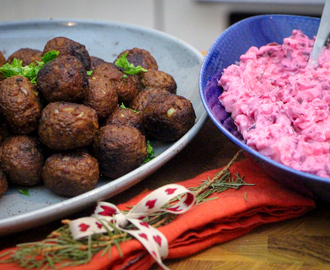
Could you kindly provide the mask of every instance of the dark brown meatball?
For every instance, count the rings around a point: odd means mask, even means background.
[[[145,159],[147,154],[147,146],[145,138],[136,128],[128,126],[106,125],[99,130],[93,141],[93,149],[95,157],[98,159],[100,166],[101,173],[110,178],[117,178],[131,171],[141,165]]]
[[[119,106],[118,106],[114,112],[108,117],[105,123],[105,124],[126,125],[131,126],[136,128],[142,133],[144,133],[143,129],[142,118],[141,114],[140,113],[129,108],[123,108]]]
[[[109,80],[110,82],[114,81],[118,81],[122,79],[124,75],[124,73],[118,67],[113,64],[108,62],[104,62],[99,65],[95,66],[95,67],[92,74],[91,73],[91,77],[99,78],[103,78]]]
[[[18,135],[9,138],[4,141],[1,146],[1,165],[4,172],[9,182],[15,184],[23,186],[34,186],[42,182],[41,173],[42,168],[44,163],[43,155],[39,144],[36,138],[24,135]]]
[[[128,106],[128,105],[136,96],[139,90],[139,80],[138,76],[134,75],[127,75],[127,77],[123,77],[120,81],[116,82],[116,90],[118,95],[119,103],[123,103]]]
[[[99,178],[99,166],[97,160],[87,153],[81,152],[76,152],[72,153],[56,153],[48,157],[42,170],[42,177],[46,187],[55,193],[62,196],[71,197],[79,195],[95,188]]]
[[[160,95],[164,98],[166,98],[166,96],[171,94],[171,93],[164,89],[158,88],[148,88],[150,89],[145,89],[139,92],[137,95],[130,104],[129,107],[143,114],[144,109],[149,102],[154,98],[159,95]]]
[[[140,66],[146,69],[152,69],[157,70],[158,66],[157,62],[153,56],[146,50],[138,48],[133,48],[133,49],[122,51],[124,52],[120,53],[117,59],[127,52],[127,58],[128,62],[129,62],[135,66]]]
[[[79,59],[82,63],[85,69],[86,70],[90,70],[91,66],[91,62],[89,54],[85,46],[77,42],[65,37],[55,37],[47,42],[43,50],[43,54],[44,54],[49,51],[55,50],[60,52],[60,55],[67,54],[67,55],[71,55]]]
[[[96,66],[97,66],[105,62],[103,59],[93,56],[90,56],[91,64],[91,70],[94,70]]]
[[[116,108],[118,104],[118,96],[116,91],[112,85],[108,80],[101,78],[89,77],[89,90],[87,95],[83,103],[88,106],[89,106],[95,110],[97,114],[99,120],[102,120],[108,117]]]
[[[56,150],[66,150],[78,148],[86,146],[90,144],[98,128],[98,119],[95,110],[84,105],[80,104],[65,102],[56,102],[48,104],[44,109],[43,108],[38,129],[39,138],[51,149]]]
[[[8,123],[1,121],[0,122],[0,144],[6,139],[13,135],[10,130],[10,128],[8,124]]]
[[[194,124],[196,117],[193,107],[190,101],[184,97],[171,94],[166,97],[165,99],[161,98],[154,98],[152,101],[148,103],[144,110],[143,117],[143,121],[145,129],[152,137],[158,140],[165,142],[169,142],[177,140],[183,136]]]
[[[4,56],[0,50],[0,67],[4,65],[5,63],[6,65],[6,60]],[[4,74],[0,73],[0,85],[1,83],[2,78],[3,80],[3,75]]]
[[[86,97],[88,90],[88,77],[86,72],[83,66],[80,61],[76,58],[70,55],[61,55],[54,60],[48,63],[38,72],[37,79],[37,85],[39,90],[43,95],[49,102],[61,101],[76,102],[82,101],[82,99]]]
[[[27,66],[33,63],[37,66],[37,62],[35,61],[39,61],[39,63],[42,59],[42,51],[34,49],[28,48],[22,48],[16,51],[8,57],[7,62],[11,64],[14,59],[15,58],[21,60],[23,66]]]
[[[3,195],[8,188],[8,182],[6,177],[2,169],[0,167],[0,198]]]
[[[0,66],[3,66],[6,62],[6,60],[2,52],[0,50]]]
[[[21,76],[14,76],[5,79],[0,86],[0,106],[5,118],[13,132],[19,134],[26,134],[33,131],[37,128],[39,117],[40,119],[41,109],[42,109],[36,86],[32,83],[26,78]]]
[[[149,70],[146,72],[142,72],[144,73],[139,74],[140,79],[140,83],[142,86],[142,88],[163,88],[170,92],[171,93],[175,94],[177,89],[177,85],[175,79],[169,74],[165,72],[157,70]]]
[[[96,66],[91,76],[97,78],[104,78],[110,81],[114,87],[117,93],[118,97],[118,102],[127,105],[132,101],[137,94],[139,90],[139,79],[137,75],[128,75],[122,72],[120,68],[116,67],[115,65],[111,63],[106,62],[97,66]]]

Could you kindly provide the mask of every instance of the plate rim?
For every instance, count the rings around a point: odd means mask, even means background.
[[[198,108],[201,112],[199,119],[195,122],[194,126],[182,137],[178,141],[174,142],[171,146],[152,160],[123,176],[109,182],[95,189],[85,193],[45,207],[25,213],[6,218],[0,220],[0,235],[6,235],[39,226],[53,221],[82,210],[102,199],[108,199],[130,188],[157,170],[164,165],[184,148],[198,133],[208,118],[208,115],[201,101]],[[21,20],[6,22],[0,22],[0,31],[6,31],[3,28],[7,26],[20,26],[45,23],[53,25],[56,24],[61,24],[65,27],[64,23],[73,22],[79,24],[84,24],[89,25],[93,24],[105,26],[125,28],[153,34],[172,41],[183,46],[193,53],[201,66],[204,58],[203,54],[191,45],[184,41],[176,37],[153,28],[126,23],[108,21],[102,20],[80,19],[60,18],[62,19],[43,19]],[[196,83],[197,95],[200,100],[198,79],[197,76]],[[65,206],[65,213],[57,211]],[[37,223],[33,217],[34,215],[39,217]],[[84,206],[77,203],[82,200],[84,201]],[[122,181],[124,177],[127,181]]]

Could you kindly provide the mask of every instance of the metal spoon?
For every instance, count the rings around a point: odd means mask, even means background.
[[[330,0],[326,0],[324,8],[322,14],[320,23],[316,37],[314,45],[312,50],[308,64],[308,67],[317,67],[318,65],[318,57],[322,51],[322,49],[327,43],[329,38],[330,30]]]

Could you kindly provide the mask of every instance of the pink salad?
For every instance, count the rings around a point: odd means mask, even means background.
[[[241,56],[239,65],[230,65],[224,72],[218,83],[224,90],[219,99],[226,111],[231,113],[237,127],[248,145],[262,154],[272,159],[295,169],[325,177],[330,177],[330,52],[327,48],[319,58],[319,66],[315,69],[306,67],[314,42],[298,30],[294,30],[291,37],[286,38],[283,45],[272,43],[260,48],[252,47],[245,54]]]

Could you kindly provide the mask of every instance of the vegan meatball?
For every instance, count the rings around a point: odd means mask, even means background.
[[[0,119],[0,144],[6,139],[13,135],[10,130],[9,124],[4,121],[1,121]]]
[[[119,103],[123,103],[127,105],[135,98],[139,90],[139,80],[138,76],[134,75],[128,75],[123,77],[120,81],[116,81],[115,83],[116,89],[118,95]]]
[[[89,54],[85,46],[77,42],[65,37],[55,37],[47,42],[43,50],[43,54],[50,51],[55,50],[60,52],[60,55],[71,55],[75,57],[79,60],[80,60],[84,67],[86,71],[90,70],[91,68],[91,62]]]
[[[91,77],[89,80],[89,90],[87,95],[83,103],[88,106],[89,106],[95,110],[97,114],[99,120],[102,120],[108,117],[116,108],[118,104],[118,96],[116,91],[110,82],[102,78]]]
[[[6,60],[4,56],[0,50],[0,67],[4,65],[5,63],[6,65]],[[1,83],[1,82],[3,75],[4,74],[0,73],[0,85]]]
[[[141,165],[145,159],[147,154],[147,146],[145,138],[136,128],[128,126],[106,125],[99,130],[93,141],[93,149],[95,157],[98,159],[101,173],[107,177],[115,179],[131,171]]]
[[[43,109],[38,129],[39,138],[51,149],[56,150],[66,150],[78,148],[86,146],[90,144],[98,128],[98,119],[95,110],[84,105],[80,104],[65,102],[53,102],[55,103],[50,103]]]
[[[88,91],[88,77],[86,72],[82,64],[78,59],[73,56],[69,55],[59,55],[56,59],[52,61],[47,63],[43,68],[39,70],[37,77],[37,85],[39,90],[43,95],[49,102],[62,101],[75,102],[79,102],[83,100],[86,96]]]
[[[8,182],[6,177],[2,169],[0,167],[0,198],[3,195],[8,188]]]
[[[130,104],[129,107],[143,114],[144,109],[146,106],[151,100],[159,95],[160,95],[165,99],[167,95],[170,95],[171,93],[164,89],[160,88],[148,88],[150,89],[145,89],[139,92],[137,95]]]
[[[171,95],[166,96],[166,99],[160,98],[155,98],[150,102],[147,105],[144,110],[143,117],[143,121],[144,127],[147,133],[157,140],[165,142],[169,142],[177,140],[183,136],[194,124],[196,117],[192,104],[189,100],[183,97],[173,94],[169,94]]]
[[[108,117],[105,123],[106,125],[110,124],[119,125],[126,125],[131,126],[137,128],[143,135],[144,131],[143,130],[142,117],[140,113],[129,108],[124,108],[120,106],[118,106],[114,112]]]
[[[4,115],[6,120],[10,127],[12,131],[17,134],[26,134],[36,130],[42,109],[36,86],[32,83],[25,77],[17,75],[17,76],[10,77],[3,80],[0,86],[0,107]]]
[[[96,66],[91,76],[97,78],[104,78],[108,80],[114,87],[117,93],[119,103],[123,103],[127,105],[134,99],[137,94],[139,90],[139,79],[137,75],[129,75],[122,72],[120,68],[111,63],[106,62],[97,66]]]
[[[113,81],[117,81],[121,80],[124,74],[117,66],[113,64],[108,62],[104,62],[96,66],[95,67],[92,74],[91,73],[91,77],[99,78],[103,78],[111,82]]]
[[[171,93],[175,94],[177,89],[177,84],[174,78],[169,74],[165,72],[157,70],[148,70],[147,72],[143,72],[139,75],[140,79],[140,83],[142,86],[142,88],[149,88],[153,87],[154,88],[163,88],[170,92]]]
[[[90,56],[91,64],[91,70],[94,70],[96,66],[97,66],[105,62],[104,60],[98,57],[92,56]]]
[[[2,52],[0,50],[0,66],[3,66],[6,62],[6,60]]]
[[[1,165],[4,172],[9,182],[15,184],[23,186],[34,186],[42,182],[41,173],[42,168],[44,163],[44,160],[41,148],[37,139],[26,135],[17,135],[7,139],[2,143],[1,148],[2,155],[1,156]]]
[[[99,166],[97,160],[87,153],[78,151],[80,152],[66,153],[56,153],[47,158],[44,166],[42,169],[42,177],[46,187],[55,193],[62,196],[71,197],[79,195],[95,188],[99,178]]]
[[[37,65],[37,61],[41,62],[42,58],[42,51],[34,49],[28,48],[22,48],[16,51],[8,57],[7,62],[11,64],[14,59],[15,58],[21,60],[23,66],[27,66],[33,63],[36,65]]]
[[[132,49],[123,51],[123,52],[118,55],[117,59],[121,57],[126,53],[127,53],[126,59],[132,64],[136,67],[136,66],[140,66],[146,69],[152,69],[157,70],[158,66],[157,62],[153,56],[146,50],[138,48],[134,48]]]

